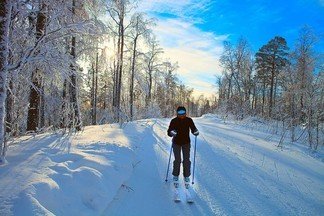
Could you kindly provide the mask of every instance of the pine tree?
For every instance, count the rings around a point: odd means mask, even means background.
[[[268,116],[271,117],[272,113],[273,106],[275,102],[275,96],[274,92],[276,91],[275,86],[277,77],[280,71],[288,62],[288,47],[285,39],[281,37],[277,36],[270,40],[266,45],[262,46],[256,54],[257,71],[260,77],[263,77],[269,79],[263,82],[265,83],[268,82],[270,86],[269,101],[269,109]]]

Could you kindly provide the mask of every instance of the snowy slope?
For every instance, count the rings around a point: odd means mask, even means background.
[[[102,128],[97,126],[95,127],[87,127],[84,132],[74,137],[70,137],[59,135],[41,135],[13,146],[9,150],[7,159],[9,164],[0,168],[0,215],[98,215],[113,198],[119,188],[130,175],[132,171],[132,163],[135,158],[128,139],[124,134],[126,132],[114,127],[108,127]]]
[[[170,147],[170,139],[165,132],[171,119],[158,119],[142,120],[127,124],[123,130],[114,125],[107,125],[86,127],[84,132],[72,137],[57,135],[41,135],[12,146],[9,150],[7,159],[10,163],[0,168],[0,215],[152,215],[324,215],[324,165],[322,156],[314,158],[307,152],[291,146],[279,150],[276,146],[280,137],[269,138],[269,134],[261,131],[252,131],[241,126],[229,123],[225,124],[215,116],[209,115],[193,119],[201,133],[197,142],[196,175],[193,187],[195,203],[189,206],[186,202],[176,203],[172,201],[173,189],[170,182],[164,183]],[[184,202],[184,193],[180,194]]]

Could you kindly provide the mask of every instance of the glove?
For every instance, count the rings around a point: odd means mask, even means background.
[[[173,130],[171,131],[170,132],[171,136],[175,137],[177,134],[178,133],[174,130]]]
[[[199,135],[199,131],[197,129],[193,134],[193,135],[198,136]]]

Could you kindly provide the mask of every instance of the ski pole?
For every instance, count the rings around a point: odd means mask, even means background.
[[[195,165],[196,151],[196,146],[197,136],[195,136],[195,140],[194,155],[193,170],[193,175],[192,184],[194,184],[194,179]]]
[[[170,153],[169,158],[167,170],[165,182],[169,181],[167,180],[168,176],[170,163],[172,151],[173,145],[171,145]]]

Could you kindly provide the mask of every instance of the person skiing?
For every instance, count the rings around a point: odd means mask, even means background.
[[[174,186],[177,188],[179,185],[178,181],[179,179],[181,160],[181,150],[183,157],[183,173],[185,184],[185,186],[188,190],[189,186],[191,172],[190,171],[191,164],[190,157],[190,150],[191,144],[190,146],[189,128],[194,136],[198,136],[199,132],[191,118],[186,116],[186,108],[180,105],[177,109],[177,117],[173,118],[170,123],[169,127],[167,131],[168,136],[172,137],[172,143],[173,151],[175,159],[173,163],[173,173],[172,171]]]

